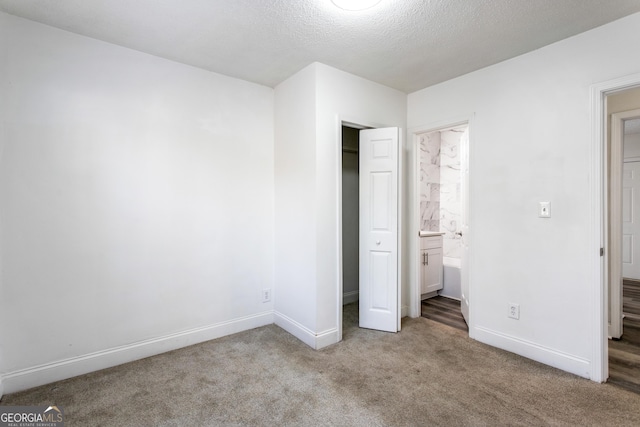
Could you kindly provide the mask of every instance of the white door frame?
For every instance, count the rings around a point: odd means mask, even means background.
[[[336,251],[338,270],[337,268],[336,311],[337,333],[337,343],[343,340],[343,239],[342,230],[343,229],[342,218],[342,127],[345,126],[361,130],[375,128],[393,127],[393,125],[387,125],[374,122],[361,118],[349,116],[336,115],[336,176],[336,218],[337,230],[336,243],[337,241]],[[399,276],[398,281],[398,287],[401,289],[400,273],[402,269],[402,262],[401,251],[403,236],[401,225],[402,211],[402,194],[404,186],[404,178],[402,170],[402,157],[399,157],[398,178],[400,183],[398,216],[400,232],[399,230],[398,272]],[[403,148],[402,127],[399,141],[399,145]],[[401,308],[400,297],[399,299],[399,309]],[[400,152],[404,150],[401,147]]]
[[[610,309],[608,335],[615,338],[620,338],[623,332],[622,321],[622,231],[623,227],[622,216],[623,165],[624,159],[624,120],[632,118],[640,117],[640,109],[636,109],[612,114],[611,123],[610,158],[605,164],[604,178],[611,177],[606,200],[608,204],[608,209],[605,214],[610,213],[609,228],[605,228],[605,234],[610,231],[609,240],[610,244],[608,260],[614,262],[606,264],[609,268],[608,282],[611,299],[608,305]]]
[[[421,317],[420,285],[419,280],[420,258],[419,244],[420,218],[420,158],[419,137],[423,134],[452,128],[467,124],[469,133],[469,173],[471,178],[473,171],[472,165],[473,139],[473,127],[474,113],[451,118],[412,128],[408,130],[408,137],[412,142],[412,156],[413,172],[410,177],[413,186],[409,186],[413,191],[410,200],[409,237],[410,235],[409,249],[411,254],[408,258],[410,263],[409,306],[409,317]],[[469,216],[469,228],[470,232],[469,241],[468,275],[469,279],[469,300],[471,301],[475,298],[472,283],[473,264],[472,260],[473,228],[471,224],[471,216]],[[472,304],[470,304],[469,311],[470,324],[468,324],[469,336],[474,338],[473,320],[474,318]],[[473,180],[470,178],[469,195],[473,195]],[[470,196],[467,208],[470,212],[474,201]]]
[[[605,102],[606,96],[618,92],[635,87],[640,86],[640,73],[595,84],[590,87],[591,118],[590,183],[591,207],[591,242],[589,246],[588,260],[591,267],[591,277],[589,289],[592,305],[590,312],[592,313],[590,329],[592,348],[592,363],[590,375],[590,379],[597,382],[603,382],[608,379],[608,276],[609,272],[608,265],[611,248],[608,242],[608,204],[606,196],[606,191],[608,183],[606,173],[607,152],[606,131],[606,107]],[[604,248],[604,256],[601,256],[601,248]]]

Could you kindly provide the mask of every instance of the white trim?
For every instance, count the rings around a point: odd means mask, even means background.
[[[432,122],[428,124],[408,129],[408,138],[412,140],[411,153],[413,157],[413,175],[411,179],[415,186],[412,197],[409,201],[410,216],[409,221],[410,251],[413,255],[409,257],[410,265],[409,290],[408,313],[410,317],[416,318],[421,316],[421,298],[419,282],[420,254],[419,249],[420,213],[420,165],[419,136],[425,133],[448,130],[465,124],[469,131],[469,173],[471,178],[473,169],[471,163],[473,158],[472,154],[472,132],[475,113],[457,116],[446,119]],[[472,241],[473,230],[471,216],[469,216],[469,229],[470,233],[469,240],[469,250],[468,275],[470,283],[469,290],[469,301],[474,298],[472,282]],[[474,339],[472,309],[470,304],[469,325],[469,336]],[[473,180],[470,178],[470,193],[468,209],[472,209],[474,203],[471,199],[473,192]]]
[[[303,325],[287,316],[278,312],[274,312],[274,323],[278,326],[297,338],[309,346],[315,349],[315,342],[316,334],[312,331]]]
[[[469,124],[474,116],[474,113],[454,116],[447,119],[439,120],[427,123],[428,124],[413,127],[408,129],[410,134],[420,134],[438,131],[443,131],[456,128],[462,125]]]
[[[2,377],[0,375],[0,399],[2,398],[4,394],[4,390],[3,381]]]
[[[69,378],[126,363],[181,348],[274,323],[274,311],[269,311],[261,313],[184,331],[134,343],[83,355],[14,371],[4,374],[0,380],[4,387],[4,391],[11,393]]]
[[[341,130],[342,125],[349,127],[355,128],[360,130],[365,129],[370,129],[390,127],[397,127],[395,126],[387,125],[377,122],[370,121],[363,118],[355,117],[351,116],[337,115],[337,119]]]
[[[592,265],[589,290],[591,307],[589,311],[592,315],[589,329],[592,333],[591,341],[592,367],[591,380],[603,383],[608,377],[608,349],[606,345],[608,324],[608,298],[606,288],[608,284],[608,253],[609,249],[606,243],[607,229],[606,225],[608,214],[604,204],[604,192],[606,176],[603,172],[603,164],[606,156],[604,137],[604,95],[607,85],[592,85],[590,94],[591,112],[592,138],[590,153],[591,162],[590,187],[590,204],[592,208],[590,219],[592,231],[590,249],[588,256],[588,265]],[[604,257],[600,256],[600,247],[605,249]]]
[[[404,264],[402,247],[403,248],[405,234],[403,229],[404,203],[403,190],[405,186],[404,179],[404,153],[405,137],[403,127],[397,127],[398,148],[397,153],[397,225],[397,306],[397,331],[401,332],[401,320],[403,316],[402,304],[403,286],[403,274]]]
[[[338,330],[336,327],[316,334],[311,330],[298,322],[283,314],[275,311],[274,316],[275,324],[300,340],[312,348],[317,350],[330,345],[337,343]]]
[[[469,334],[470,338],[477,339],[474,326],[475,324],[475,315],[476,307],[471,301],[477,301],[476,296],[477,289],[473,286],[473,280],[475,268],[475,263],[473,255],[475,252],[473,249],[475,240],[474,235],[477,230],[473,225],[473,218],[471,214],[475,205],[474,195],[476,195],[475,184],[473,179],[475,167],[473,163],[475,158],[473,154],[476,148],[475,139],[475,113],[471,113],[468,119],[468,123],[467,160],[468,171],[467,176],[468,184],[465,209],[466,211],[468,233],[467,240],[467,261],[466,265],[467,271],[466,273],[468,282],[467,284],[469,293],[467,301],[468,307],[467,319]],[[462,270],[461,272],[461,287],[462,285]]]
[[[476,338],[482,342],[542,363],[574,374],[586,378],[590,378],[591,374],[591,364],[587,359],[566,353],[506,334],[480,326],[475,326]]]
[[[336,316],[337,333],[336,342],[342,341],[342,336],[343,312],[342,307],[344,303],[343,298],[343,290],[344,286],[343,279],[343,224],[342,220],[343,212],[342,198],[343,174],[342,149],[343,145],[342,136],[342,128],[345,122],[338,116],[336,116],[337,127],[336,140],[336,171],[337,175],[336,180],[336,202],[337,206],[336,213],[337,244],[336,251],[337,262],[336,293]]]
[[[353,291],[349,292],[343,293],[343,305],[344,305],[359,301],[359,291]]]
[[[597,382],[604,382],[608,377],[608,356],[607,335],[608,313],[607,279],[608,246],[606,242],[606,207],[604,199],[604,185],[605,181],[604,168],[606,141],[605,137],[604,102],[605,95],[631,88],[640,84],[640,73],[592,85],[590,89],[591,119],[591,138],[590,157],[591,171],[589,175],[590,183],[590,204],[592,208],[590,216],[591,240],[588,250],[588,264],[592,266],[590,274],[591,278],[587,288],[590,296],[590,308],[591,318],[590,322],[592,358],[590,379]],[[600,247],[605,248],[605,257],[600,257]]]
[[[635,156],[637,157],[630,157],[624,158],[624,163],[627,163],[640,162],[640,156]]]
[[[622,278],[622,211],[623,137],[621,126],[621,119],[616,119],[616,114],[613,114],[611,122],[611,136],[609,150],[604,150],[604,187],[605,207],[609,206],[605,211],[605,218],[609,218],[606,222],[605,233],[608,237],[605,241],[609,242],[608,259],[607,265],[608,269],[608,282],[610,290],[607,294],[610,296],[608,321],[608,336],[615,338],[620,338],[622,334],[622,320],[621,316],[622,292],[621,282]]]
[[[461,298],[440,293],[439,295],[446,298],[457,301],[461,302]]]
[[[337,343],[337,336],[338,332],[337,328],[333,328],[316,334],[315,345],[314,349],[318,350],[323,348]]]
[[[436,290],[429,292],[425,293],[421,293],[421,301],[423,301],[427,299],[433,298],[439,295],[439,291],[437,290]]]
[[[420,212],[421,185],[420,168],[420,146],[419,135],[428,132],[422,128],[408,130],[412,141],[413,165],[414,163],[412,181],[415,186],[412,199],[409,201],[414,205],[410,212],[411,216],[410,221],[411,226],[409,231],[410,239],[410,260],[414,266],[411,270],[409,290],[409,316],[413,318],[421,317],[421,295],[417,295],[421,293],[420,278],[420,239],[419,241],[421,219]]]

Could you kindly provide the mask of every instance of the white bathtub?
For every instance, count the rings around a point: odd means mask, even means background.
[[[437,293],[440,295],[457,300],[461,300],[461,262],[459,258],[455,258],[443,257],[443,288]]]

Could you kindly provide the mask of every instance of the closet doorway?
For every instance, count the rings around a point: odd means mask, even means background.
[[[342,338],[343,318],[350,319],[357,317],[359,327],[389,332],[398,332],[401,327],[401,238],[401,219],[402,213],[400,204],[401,186],[401,130],[396,127],[368,128],[348,126],[344,122],[341,131],[341,147],[340,194],[339,245],[340,281],[338,301],[342,302],[338,320],[339,338]],[[346,302],[351,309],[348,314],[343,312]],[[349,303],[358,301],[357,308]]]
[[[359,129],[342,125],[342,217],[343,285],[343,306],[359,302],[359,154]],[[354,320],[357,325],[357,315]]]

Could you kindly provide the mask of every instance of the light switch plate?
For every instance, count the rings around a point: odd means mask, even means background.
[[[550,202],[540,202],[539,205],[539,217],[542,218],[549,218],[551,217],[550,208]]]

